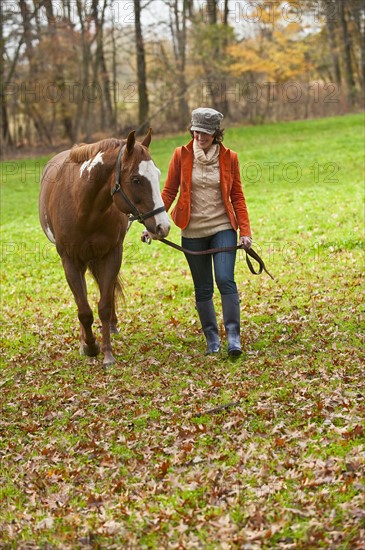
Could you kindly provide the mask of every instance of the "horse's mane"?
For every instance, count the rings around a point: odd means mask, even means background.
[[[70,155],[70,160],[74,162],[83,162],[95,156],[98,152],[116,148],[123,144],[122,140],[114,138],[108,138],[95,143],[89,144],[83,144],[83,143],[75,145],[72,147]]]

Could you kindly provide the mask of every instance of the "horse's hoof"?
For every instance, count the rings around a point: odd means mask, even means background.
[[[116,361],[113,355],[111,354],[105,357],[104,358],[103,365],[104,369],[107,369],[113,366],[116,362]]]
[[[81,343],[80,349],[80,353],[87,356],[92,357],[96,357],[100,352],[100,348],[99,344],[95,342],[96,343],[92,345],[88,345],[84,343]]]
[[[119,334],[119,331],[116,324],[111,324],[110,327],[110,332],[113,334]]]

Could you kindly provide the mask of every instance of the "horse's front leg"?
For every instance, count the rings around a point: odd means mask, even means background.
[[[85,278],[85,270],[76,266],[67,256],[63,256],[62,259],[64,269],[67,281],[73,294],[78,310],[78,316],[80,323],[80,351],[88,356],[94,357],[100,352],[100,348],[92,331],[93,317],[92,311],[87,300],[87,290]]]
[[[119,332],[117,325],[118,324],[118,320],[117,318],[115,305],[116,299],[116,295],[118,291],[119,284],[117,282],[117,285],[114,291],[114,297],[112,303],[112,310],[110,324],[110,332],[113,334],[118,334]]]
[[[104,360],[103,362],[105,367],[111,366],[116,362],[112,352],[110,334],[116,326],[115,301],[115,290],[117,286],[118,276],[121,264],[122,250],[120,246],[112,251],[100,261],[97,268],[98,276],[98,280],[100,291],[100,299],[98,305],[99,317],[102,324],[102,351],[104,355]]]
[[[108,367],[114,364],[116,361],[112,352],[111,341],[111,328],[112,304],[114,300],[114,291],[112,286],[113,291],[104,294],[99,302],[98,311],[102,326],[102,352],[104,355],[104,359],[103,361],[104,367]]]

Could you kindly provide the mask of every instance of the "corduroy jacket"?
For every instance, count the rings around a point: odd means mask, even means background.
[[[193,151],[193,139],[186,146],[178,147],[175,151],[169,165],[167,178],[162,193],[162,198],[167,211],[169,210],[179,191],[179,196],[176,204],[171,213],[171,216],[175,224],[182,229],[186,228],[190,219],[191,195],[193,160],[194,156]],[[247,208],[241,182],[237,153],[234,152],[220,144],[219,162],[220,168],[220,180],[223,202],[228,216],[232,225],[235,230],[239,229],[241,236],[251,236],[251,232]]]

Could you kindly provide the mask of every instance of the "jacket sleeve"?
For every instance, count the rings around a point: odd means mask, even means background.
[[[238,157],[236,153],[232,153],[232,185],[230,197],[238,224],[241,236],[252,236],[250,225],[248,212],[245,198],[242,187]]]
[[[181,172],[181,149],[180,147],[175,150],[172,158],[169,165],[167,178],[165,182],[164,187],[161,194],[167,212],[169,210],[177,195],[180,186]]]

